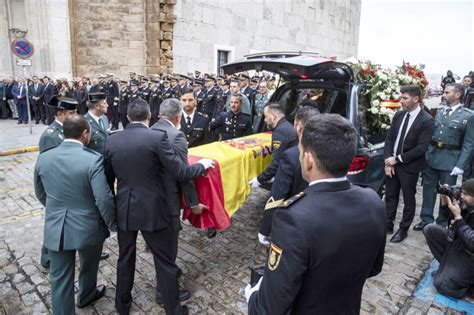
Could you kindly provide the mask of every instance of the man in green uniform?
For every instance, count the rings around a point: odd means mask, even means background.
[[[414,226],[414,230],[422,230],[428,224],[434,222],[433,211],[436,200],[437,188],[442,184],[452,185],[456,184],[457,177],[463,174],[471,160],[472,150],[474,143],[474,116],[471,110],[467,109],[462,106],[461,100],[464,94],[464,87],[460,84],[449,84],[445,86],[444,97],[448,106],[438,109],[435,119],[435,129],[426,156],[426,165],[423,171],[423,201],[420,216],[421,222]],[[449,212],[447,205],[440,204],[439,213],[435,223],[447,227]]]
[[[95,93],[89,93],[88,97],[89,99],[88,106],[89,110],[84,116],[89,123],[91,127],[91,139],[87,147],[103,155],[105,151],[105,141],[108,135],[109,124],[105,115],[108,109],[108,105],[106,101],[106,94],[102,92],[97,92]]]
[[[64,141],[63,124],[65,119],[75,114],[78,103],[75,99],[54,95],[47,105],[51,108],[54,114],[55,120],[42,134],[39,141],[39,150],[40,154],[48,150],[58,146]],[[50,267],[50,259],[48,250],[43,244],[41,251],[40,264],[47,269]]]
[[[75,314],[74,297],[75,252],[79,251],[80,267],[77,306],[82,309],[105,295],[105,286],[97,286],[97,274],[103,243],[109,232],[117,230],[116,223],[114,199],[106,180],[104,171],[102,155],[84,147],[90,139],[90,127],[86,120],[81,115],[74,115],[64,120],[64,142],[56,148],[47,151],[39,155],[34,174],[34,185],[36,197],[45,207],[44,246],[49,249],[51,263],[50,270],[50,277],[52,296],[52,310],[54,314]]]
[[[62,97],[58,95],[54,95],[51,99],[48,105],[53,110],[55,119],[50,125],[43,133],[40,138],[39,143],[39,152],[42,153],[50,149],[54,148],[58,146],[62,143],[64,139],[63,128],[63,123],[65,119],[76,113],[78,102],[72,98]]]
[[[91,130],[90,135],[90,140],[86,147],[93,150],[102,155],[104,154],[105,150],[105,142],[108,135],[109,129],[109,124],[106,115],[108,109],[107,96],[105,92],[96,92],[88,94],[88,105],[89,110],[84,116],[88,122],[90,126]],[[106,252],[101,253],[101,260],[107,259],[110,255]]]

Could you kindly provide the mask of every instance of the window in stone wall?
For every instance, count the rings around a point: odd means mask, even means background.
[[[225,64],[228,63],[229,53],[229,51],[222,50],[218,50],[217,53],[217,69],[218,75],[224,75],[224,71],[220,67]]]

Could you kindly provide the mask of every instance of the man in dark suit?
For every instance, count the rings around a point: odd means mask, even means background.
[[[185,136],[182,132],[178,130],[181,119],[182,106],[177,99],[172,98],[166,100],[161,104],[159,113],[160,117],[159,121],[150,128],[153,130],[158,130],[166,133],[171,147],[182,162],[188,165],[188,148]],[[198,195],[193,182],[189,181],[180,182],[175,177],[174,172],[166,171],[164,180],[167,184],[165,188],[170,215],[173,220],[179,220],[181,205],[181,197],[183,192],[187,206],[192,209],[192,213],[199,214],[208,207],[199,203]],[[190,297],[189,291],[185,290],[180,290],[180,302]],[[162,304],[161,292],[157,291],[156,296],[157,303]],[[175,259],[177,253],[175,253]]]
[[[274,215],[272,225],[272,241],[264,275],[254,287],[247,286],[245,293],[248,303],[248,314],[358,314],[360,310],[362,290],[367,278],[378,274],[382,268],[385,248],[386,218],[384,206],[378,195],[371,189],[352,185],[345,176],[356,153],[358,139],[356,130],[349,121],[337,114],[322,114],[313,116],[305,126],[300,143],[300,160],[303,178],[310,184],[306,190],[284,202]]]
[[[97,274],[100,256],[105,238],[109,235],[109,231],[117,231],[113,196],[106,181],[103,164],[103,157],[99,154],[84,147],[89,139],[90,127],[85,118],[80,115],[74,115],[67,118],[64,122],[64,135],[66,139],[62,144],[39,155],[34,174],[35,195],[45,208],[44,245],[49,250],[50,260],[50,274],[52,297],[52,309],[54,314],[74,314],[74,280],[76,250],[80,260],[79,287],[77,298],[77,306],[82,309],[105,295],[106,288],[102,285],[97,288]]]
[[[193,90],[189,89],[190,90],[183,90],[181,94],[180,100],[183,107],[183,113],[181,117],[180,130],[185,134],[187,143],[189,148],[205,144],[211,141],[209,130],[209,119],[201,113],[196,111],[196,99],[194,95]]]
[[[139,230],[142,234],[154,257],[156,272],[163,304],[167,314],[180,314],[184,312],[179,303],[178,278],[178,268],[175,262],[177,250],[177,236],[180,226],[179,217],[173,216],[171,210],[165,188],[169,184],[164,181],[166,172],[173,172],[177,180],[184,181],[203,175],[206,169],[212,166],[212,161],[207,159],[200,160],[196,165],[189,166],[182,162],[172,149],[165,132],[161,130],[152,130],[148,128],[149,121],[151,117],[150,109],[145,100],[138,99],[128,105],[128,115],[130,123],[124,131],[110,136],[107,141],[105,156],[105,165],[109,186],[114,187],[114,180],[118,178],[116,198],[118,230],[119,252],[116,295],[116,307],[120,314],[128,314],[132,301],[131,291],[133,286],[136,252],[136,239]]]
[[[299,159],[299,147],[296,145],[282,152],[279,164],[271,190],[271,196],[267,202],[260,225],[258,239],[263,245],[268,246],[269,242],[265,239],[270,236],[273,214],[277,206],[287,199],[301,192],[306,188],[308,184],[303,178],[301,172],[301,167]],[[298,139],[301,137],[304,127],[308,120],[319,112],[315,107],[305,106],[298,109],[295,116],[294,125],[294,129]]]
[[[107,98],[107,103],[109,107],[109,114],[111,126],[111,130],[117,130],[119,123],[119,115],[118,110],[120,91],[118,83],[114,79],[114,74],[110,73],[106,73],[107,77],[106,81],[104,85],[105,87],[105,91]]]
[[[407,232],[414,219],[416,203],[415,195],[418,178],[425,164],[425,154],[430,143],[434,128],[434,121],[431,115],[421,109],[422,93],[419,85],[407,85],[401,87],[401,95],[400,102],[403,110],[396,113],[393,119],[385,141],[384,154],[385,161],[386,191],[387,229],[388,233],[393,233],[395,219],[399,200],[400,190],[403,192],[404,204],[403,214],[399,229],[390,240],[393,243],[398,243],[404,240],[407,236]]]
[[[43,78],[44,86],[44,91],[43,98],[45,107],[46,121],[47,125],[51,124],[54,120],[54,114],[53,110],[49,107],[46,105],[50,103],[52,97],[57,94],[56,87],[50,82],[50,78],[46,76]]]
[[[45,107],[43,102],[44,90],[44,86],[39,80],[37,76],[33,76],[32,80],[33,82],[29,88],[29,94],[31,103],[32,111],[32,120],[33,118],[38,125],[40,120],[43,124],[46,124],[46,112]]]
[[[267,189],[271,189],[271,181],[274,177],[278,168],[282,152],[291,147],[297,145],[298,142],[295,131],[292,125],[286,120],[284,111],[281,105],[277,103],[268,103],[264,109],[265,123],[270,131],[272,129],[272,159],[270,165],[267,166],[264,171],[255,178],[250,181],[251,188],[262,186]]]
[[[26,97],[27,90],[26,92],[27,87],[23,79],[21,77],[18,81],[18,84],[13,86],[12,92],[14,97],[14,103],[15,103],[18,114],[18,124],[27,124],[28,122],[28,113]]]

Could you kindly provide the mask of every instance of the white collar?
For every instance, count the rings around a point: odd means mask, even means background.
[[[457,105],[450,107],[447,108],[451,108],[451,113],[454,113],[458,108],[462,106],[462,103],[458,103]]]
[[[55,118],[55,122],[59,124],[61,126],[63,126],[63,123],[62,123],[56,119]]]
[[[309,186],[311,186],[318,183],[327,182],[338,182],[347,180],[347,177],[345,176],[341,177],[335,178],[326,178],[318,180],[313,181],[309,183]]]
[[[418,117],[416,116],[420,113],[421,109],[421,106],[418,106],[416,109],[410,112],[407,113],[409,113],[411,118],[413,118]]]
[[[78,143],[79,144],[83,147],[85,145],[80,141],[75,139],[71,139],[67,138],[69,139],[64,139],[64,142]]]
[[[192,123],[196,110],[195,110],[192,112],[193,113],[188,115],[183,109],[183,116],[185,119],[185,121],[187,117],[190,117]]]
[[[99,117],[95,115],[90,111],[88,111],[89,114],[98,124],[99,122],[100,117]]]

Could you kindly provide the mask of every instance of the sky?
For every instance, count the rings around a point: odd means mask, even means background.
[[[446,74],[447,69],[462,77],[474,68],[474,0],[362,0],[358,59],[366,59],[383,66],[393,68],[398,65],[404,60],[414,64],[424,64],[426,74]]]

